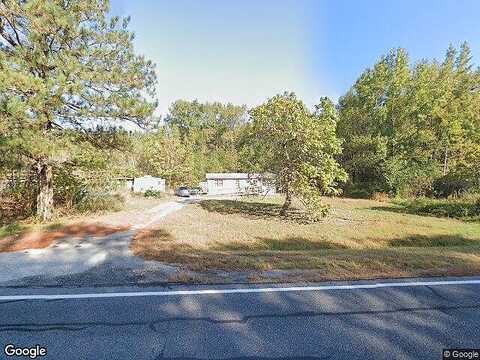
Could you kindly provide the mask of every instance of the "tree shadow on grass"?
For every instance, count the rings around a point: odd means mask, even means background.
[[[314,241],[301,237],[288,237],[281,239],[261,237],[256,237],[254,242],[250,243],[235,242],[227,244],[217,243],[214,248],[215,250],[224,251],[250,251],[254,250],[271,251],[301,251],[331,249],[345,249],[346,246],[339,244],[329,242],[324,240]]]
[[[386,206],[378,206],[367,208],[370,210],[390,212],[402,214],[407,214],[421,216],[438,218],[457,219],[466,222],[480,222],[480,215],[474,213],[474,211],[470,209],[464,210],[457,204],[436,204],[430,205],[428,204],[423,206],[415,203],[402,205],[401,204]],[[463,212],[468,210],[468,213]]]
[[[294,208],[289,209],[284,217],[280,214],[282,206],[278,204],[265,203],[261,202],[249,202],[234,200],[203,200],[198,204],[204,209],[210,212],[214,212],[226,215],[237,214],[247,218],[260,219],[278,219],[296,222],[302,224],[309,223],[310,221],[307,212]]]
[[[401,238],[393,239],[389,241],[389,246],[394,247],[420,247],[424,248],[429,247],[454,247],[465,246],[480,245],[480,237],[476,240],[467,238],[463,236],[458,234],[448,235],[437,235],[429,236],[416,234]]]
[[[440,217],[440,216],[427,213],[419,211],[418,209],[415,209],[399,205],[391,205],[387,206],[378,206],[370,207],[366,210],[382,211],[385,212],[389,212],[401,214],[406,214],[422,216],[435,217]]]
[[[207,247],[198,247],[187,243],[172,241],[172,235],[167,231],[161,229],[154,232],[146,232],[133,240],[132,249],[137,256],[141,256],[148,260],[160,261],[186,270],[212,274],[217,271],[232,272],[253,272],[249,275],[268,270],[294,270],[294,273],[286,273],[284,280],[291,279],[298,281],[314,281],[344,279],[361,279],[382,277],[451,275],[456,276],[478,274],[480,270],[480,262],[477,257],[480,252],[480,238],[471,240],[461,235],[436,235],[428,236],[417,234],[391,240],[378,248],[352,248],[321,239],[313,241],[302,237],[287,237],[279,240],[267,237],[256,237],[249,243],[215,243]]]

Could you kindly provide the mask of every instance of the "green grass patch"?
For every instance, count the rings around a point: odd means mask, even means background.
[[[410,200],[400,200],[393,202],[400,207],[397,209],[407,213],[414,214],[431,216],[452,218],[468,220],[480,220],[480,196],[477,197],[473,197],[454,199],[433,199],[425,198]]]
[[[20,224],[15,222],[10,224],[4,225],[0,227],[0,239],[2,239],[6,237],[11,236],[17,235],[21,233],[25,230],[25,225]]]

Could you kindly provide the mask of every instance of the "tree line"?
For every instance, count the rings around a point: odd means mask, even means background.
[[[354,193],[367,194],[376,191],[387,192],[392,195],[411,196],[430,196],[445,197],[477,188],[480,184],[480,70],[473,66],[470,48],[465,42],[459,49],[449,46],[443,61],[423,60],[412,65],[405,49],[397,49],[384,56],[370,69],[365,70],[352,87],[339,101],[338,136],[345,140],[340,161],[349,174],[349,182],[346,190]]]

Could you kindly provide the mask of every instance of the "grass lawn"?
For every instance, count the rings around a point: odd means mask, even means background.
[[[280,196],[262,198],[252,198],[239,201],[231,200],[204,200],[167,217],[159,228],[139,233],[132,243],[134,253],[146,258],[181,265],[190,270],[205,271],[216,269],[231,271],[258,270],[310,270],[300,277],[304,280],[351,279],[365,278],[440,275],[471,275],[480,273],[480,223],[443,218],[420,216],[401,212],[400,205],[366,200],[335,198],[324,198],[332,207],[332,213],[323,221],[310,224],[304,223],[301,209],[299,205],[284,219],[279,216],[282,200]]]

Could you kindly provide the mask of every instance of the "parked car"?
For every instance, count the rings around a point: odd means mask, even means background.
[[[202,189],[199,187],[193,187],[188,191],[190,191],[190,195],[197,195],[202,194]]]
[[[188,197],[190,196],[190,192],[188,188],[183,186],[181,187],[180,187],[175,191],[175,195],[182,197]]]

